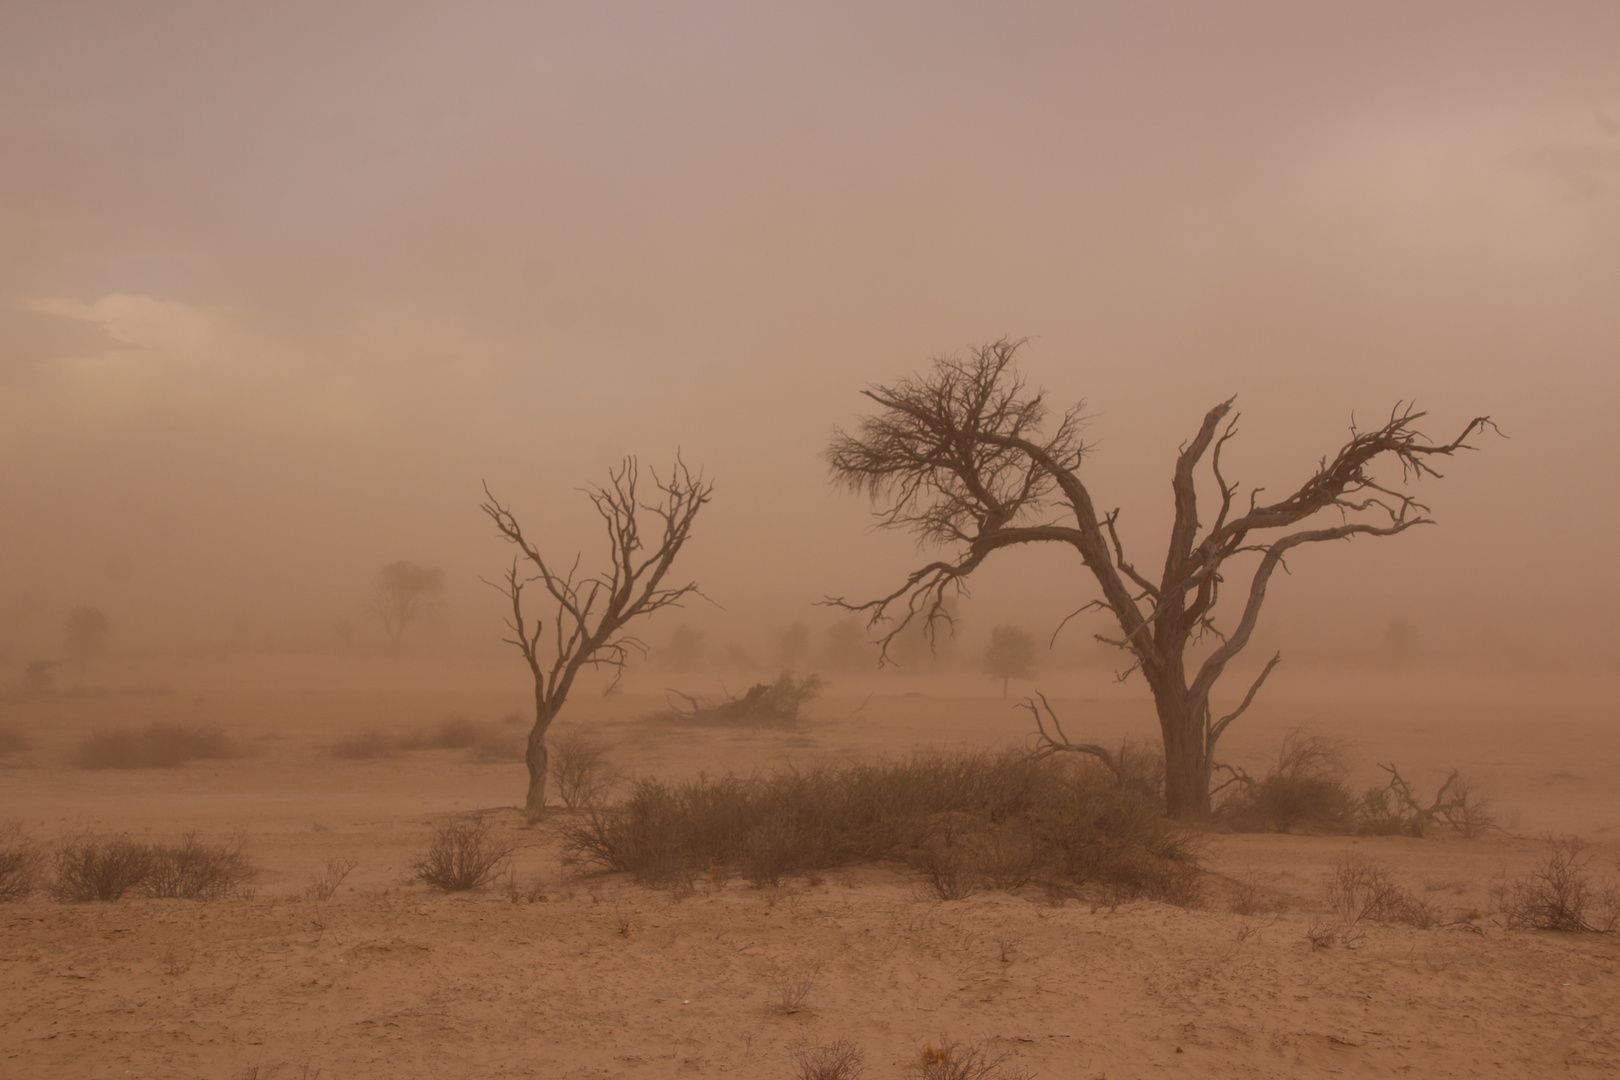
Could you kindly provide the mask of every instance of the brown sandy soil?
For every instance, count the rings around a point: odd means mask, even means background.
[[[330,744],[358,731],[426,729],[453,710],[492,724],[523,704],[525,687],[510,663],[243,657],[106,673],[108,686],[171,682],[176,693],[0,704],[0,723],[29,734],[33,748],[0,759],[0,820],[19,820],[41,841],[89,830],[153,838],[242,836],[260,872],[250,899],[61,905],[42,896],[0,907],[0,1077],[264,1077],[428,1077],[791,1076],[794,1044],[848,1038],[865,1047],[869,1078],[904,1076],[926,1040],[980,1040],[1042,1077],[1611,1076],[1620,1072],[1620,940],[1503,929],[1488,913],[1491,881],[1534,864],[1543,832],[1577,833],[1592,842],[1598,869],[1613,868],[1620,808],[1620,736],[1611,677],[1512,678],[1434,673],[1282,676],[1231,739],[1229,757],[1255,767],[1294,724],[1350,740],[1361,781],[1386,759],[1428,787],[1456,765],[1494,796],[1511,831],[1476,841],[1284,836],[1211,836],[1205,900],[1194,910],[1140,902],[1113,908],[996,893],[937,903],[897,870],[860,866],[770,890],[708,880],[684,897],[566,866],[552,823],[530,826],[510,808],[488,815],[521,848],[513,870],[546,900],[512,903],[503,889],[446,897],[410,880],[410,866],[441,814],[511,806],[522,790],[522,765],[471,761],[463,751],[417,751],[368,762],[333,759]],[[843,678],[795,732],[679,729],[646,721],[667,681],[700,690],[716,683],[649,673],[610,697],[582,693],[567,716],[608,736],[620,769],[671,776],[754,769],[791,756],[869,756],[921,747],[1016,743],[1026,725],[978,679]],[[1306,929],[1332,920],[1324,886],[1333,864],[1351,850],[1386,864],[1403,884],[1470,924],[1442,930],[1361,924],[1328,948],[1312,947]],[[86,729],[156,720],[221,723],[249,755],[170,769],[90,772],[64,766],[64,757]],[[1042,679],[1076,735],[1147,734],[1149,714],[1137,690],[1113,687],[1102,672]],[[355,857],[359,866],[329,902],[305,897],[310,877],[329,857]],[[1231,912],[1240,885],[1253,886],[1271,911]],[[784,988],[809,980],[798,1011],[781,1008]]]

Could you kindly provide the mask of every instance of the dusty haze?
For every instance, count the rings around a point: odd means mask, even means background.
[[[1085,473],[1149,565],[1161,557],[1171,457],[1208,406],[1235,393],[1245,418],[1231,473],[1277,491],[1339,445],[1349,422],[1415,399],[1437,438],[1488,412],[1504,430],[1422,489],[1441,524],[1396,539],[1303,553],[1275,594],[1262,634],[1305,651],[1371,651],[1392,620],[1409,622],[1428,651],[1610,666],[1620,652],[1609,550],[1620,516],[1611,407],[1620,378],[1620,10],[1594,4],[1076,5],[535,5],[12,5],[0,12],[0,451],[0,644],[9,667],[53,652],[68,610],[90,604],[110,614],[114,652],[378,644],[362,607],[380,565],[406,559],[447,571],[445,624],[416,647],[496,650],[500,599],[479,585],[507,556],[477,507],[485,479],[559,552],[595,541],[578,488],[627,452],[661,464],[678,449],[717,481],[717,498],[683,562],[720,606],[688,613],[717,642],[820,614],[813,600],[887,585],[914,555],[908,537],[870,535],[861,501],[829,490],[820,454],[831,428],[859,415],[859,390],[975,342],[1027,335],[1026,373],[1061,405],[1086,400],[1095,450]],[[976,581],[966,631],[1013,619],[1043,633],[1092,592],[1073,562],[1014,554]]]

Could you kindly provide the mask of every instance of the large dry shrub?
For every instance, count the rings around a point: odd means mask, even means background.
[[[652,779],[637,780],[623,800],[596,808],[563,828],[569,848],[591,862],[653,883],[735,870],[758,884],[856,862],[906,861],[927,877],[949,876],[948,891],[1034,877],[1123,888],[1131,895],[1187,900],[1195,877],[1197,838],[1168,821],[1154,801],[1117,784],[1106,770],[1088,761],[1034,758],[1020,753],[930,753],[881,762],[785,765],[762,775],[710,777],[674,784]]]
[[[219,727],[208,725],[193,725],[155,722],[142,730],[123,728],[97,730],[83,737],[72,755],[72,763],[83,769],[129,769],[177,766],[194,759],[222,759],[237,756],[237,748]]]
[[[25,899],[34,888],[42,858],[40,848],[25,834],[19,822],[0,823],[0,903]]]
[[[172,899],[213,900],[228,896],[252,880],[257,872],[244,852],[241,841],[219,844],[203,843],[195,834],[187,833],[178,844],[149,844],[150,862],[146,876],[133,887],[139,895],[153,898]]]
[[[412,865],[418,879],[445,892],[465,891],[478,888],[489,882],[504,865],[516,846],[500,842],[491,836],[489,824],[482,818],[443,821],[436,826],[428,849]]]
[[[1620,882],[1595,880],[1590,868],[1591,856],[1586,844],[1576,836],[1549,836],[1546,840],[1546,852],[1541,862],[1527,875],[1497,884],[1492,890],[1494,902],[1509,928],[1581,932],[1613,933],[1620,928]]]
[[[67,839],[56,850],[50,892],[61,902],[116,901],[131,893],[152,898],[212,900],[227,896],[252,879],[256,872],[239,842],[208,845],[189,833],[177,844],[145,843],[125,837],[107,837],[88,834]]]
[[[54,871],[49,890],[55,898],[63,902],[118,901],[145,880],[151,872],[153,860],[151,847],[126,837],[107,837],[84,835],[64,841],[54,853]]]

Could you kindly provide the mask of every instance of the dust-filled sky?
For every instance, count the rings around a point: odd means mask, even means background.
[[[1416,399],[1437,439],[1488,412],[1503,428],[1421,487],[1440,524],[1404,536],[1302,552],[1275,593],[1268,634],[1354,650],[1399,617],[1441,650],[1502,646],[1599,657],[1620,652],[1612,547],[1620,522],[1614,414],[1620,377],[1620,7],[1612,3],[386,3],[64,3],[0,4],[0,645],[18,659],[46,649],[72,606],[104,607],[121,650],[205,647],[229,640],[329,644],[341,619],[356,623],[379,566],[403,558],[446,569],[448,641],[496,642],[500,599],[478,583],[508,557],[478,507],[486,479],[552,552],[590,551],[598,535],[577,492],[623,454],[704,465],[718,492],[682,562],[723,608],[690,613],[723,636],[817,615],[812,600],[884,587],[917,556],[908,537],[870,533],[863,502],[829,487],[821,454],[831,429],[859,416],[858,390],[980,341],[1028,336],[1024,371],[1060,405],[1085,398],[1094,450],[1083,473],[1149,566],[1161,559],[1170,461],[1208,406],[1235,393],[1245,421],[1228,474],[1278,492],[1398,400]],[[1093,594],[1072,556],[1009,554],[977,581],[969,622],[1016,620],[1041,630]]]

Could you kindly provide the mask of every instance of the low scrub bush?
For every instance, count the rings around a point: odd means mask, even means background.
[[[783,766],[770,773],[747,778],[731,775],[672,784],[652,779],[638,780],[621,802],[595,808],[563,829],[569,850],[604,868],[630,873],[643,882],[660,883],[734,870],[758,886],[856,862],[897,861],[913,864],[941,897],[989,884],[1012,885],[1035,879],[1118,889],[1127,895],[1187,901],[1196,890],[1197,838],[1170,822],[1150,799],[1117,784],[1104,767],[1086,759],[1035,758],[1018,752],[994,753],[926,753],[880,763]]]
[[[252,880],[256,872],[243,850],[241,843],[209,844],[200,841],[195,834],[187,834],[177,845],[149,844],[150,863],[147,875],[135,885],[136,893],[145,897],[167,899],[215,900],[228,896]]]
[[[1393,765],[1380,766],[1390,777],[1385,785],[1372,787],[1357,797],[1346,781],[1349,771],[1342,744],[1295,730],[1283,739],[1273,768],[1257,779],[1235,766],[1217,765],[1229,778],[1215,790],[1229,792],[1215,810],[1216,820],[1238,831],[1316,832],[1422,836],[1443,828],[1470,840],[1496,826],[1489,801],[1479,797],[1468,780],[1453,770],[1431,799],[1426,802]]]
[[[321,870],[311,872],[304,894],[308,899],[319,902],[330,900],[351,872],[358,866],[359,860],[353,857],[328,857]]]
[[[801,718],[802,711],[825,689],[826,683],[819,675],[811,674],[799,679],[786,671],[772,683],[755,685],[742,695],[713,703],[675,692],[687,704],[683,707],[671,707],[662,718],[679,722],[713,726],[770,727],[784,728],[795,726]]]
[[[839,1040],[828,1044],[816,1042],[797,1046],[792,1051],[795,1069],[794,1080],[860,1080],[865,1074],[864,1052],[853,1040]]]
[[[1584,842],[1573,836],[1551,836],[1546,839],[1546,852],[1541,863],[1527,875],[1511,881],[1502,881],[1492,889],[1493,900],[1509,929],[1535,929],[1574,932],[1613,933],[1620,929],[1620,883],[1612,879],[1596,881],[1590,869],[1591,856]]]
[[[81,740],[72,757],[73,764],[82,769],[125,769],[174,767],[194,759],[222,759],[237,756],[237,748],[219,727],[205,725],[188,725],[156,722],[141,730],[122,728],[101,730],[90,733]]]
[[[578,809],[601,802],[617,778],[606,757],[608,745],[605,741],[580,731],[567,731],[550,740],[548,766],[558,796],[567,808]]]
[[[42,858],[41,850],[24,832],[19,822],[0,823],[0,903],[25,899],[33,890]]]
[[[1034,1075],[1028,1070],[1011,1065],[1011,1053],[996,1051],[976,1043],[963,1043],[942,1039],[938,1048],[931,1043],[926,1043],[913,1066],[913,1075],[923,1080],[1028,1080]]]
[[[447,893],[479,888],[489,882],[506,863],[516,846],[498,842],[491,836],[488,823],[482,818],[445,821],[435,827],[434,836],[429,848],[413,865],[416,878]]]
[[[1352,851],[1335,863],[1328,887],[1329,900],[1343,923],[1348,926],[1362,921],[1403,923],[1418,929],[1431,929],[1446,922],[1437,903],[1402,888],[1394,879],[1388,867]]]
[[[116,901],[131,893],[152,898],[212,900],[228,896],[252,879],[256,872],[239,843],[209,845],[189,833],[177,844],[147,844],[124,837],[79,836],[61,844],[55,854],[51,893],[62,902]]]

